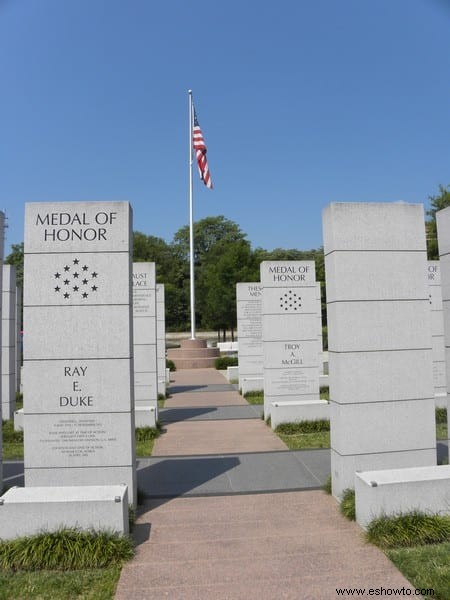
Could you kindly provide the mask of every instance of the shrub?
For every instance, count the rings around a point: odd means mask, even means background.
[[[354,489],[347,488],[343,493],[342,498],[340,505],[340,510],[343,515],[348,519],[352,521],[356,520],[355,495]]]
[[[120,564],[133,557],[133,546],[130,538],[107,532],[86,532],[73,529],[64,529],[53,533],[42,533],[35,536],[21,538],[0,542],[0,568],[6,571],[13,571],[24,570],[28,571],[45,570],[71,570],[104,568],[113,564]]]
[[[332,479],[331,475],[329,475],[326,480],[322,487],[322,489],[326,494],[331,495],[332,493]]]
[[[440,408],[436,408],[436,423],[439,424],[443,424],[447,423],[447,409],[442,407]]]
[[[141,442],[156,439],[160,434],[160,426],[158,422],[156,427],[139,427],[135,429],[135,438],[137,442]]]
[[[313,420],[311,421],[304,421],[289,423],[283,423],[277,426],[275,432],[280,434],[291,435],[302,433],[309,433],[325,431],[330,431],[330,424],[329,420]]]
[[[171,360],[170,359],[166,359],[166,368],[169,368],[171,372],[172,371],[176,371],[176,367],[175,363]]]
[[[218,370],[224,370],[228,368],[226,367],[233,366],[238,366],[238,358],[234,356],[222,356],[215,359],[215,368]]]
[[[2,431],[3,435],[3,443],[23,443],[24,438],[23,437],[23,430],[17,431],[14,430],[14,423],[12,419],[8,421],[3,421]]]
[[[427,544],[436,544],[450,541],[450,516],[431,515],[416,511],[411,513],[390,517],[383,516],[372,521],[369,525],[366,533],[366,537],[368,541],[384,549],[417,546]]]

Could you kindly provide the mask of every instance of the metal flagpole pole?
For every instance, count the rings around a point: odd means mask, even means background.
[[[194,243],[193,220],[193,113],[192,90],[188,90],[189,98],[189,209],[190,231],[190,302],[191,324],[191,339],[195,340],[195,295],[194,272]]]

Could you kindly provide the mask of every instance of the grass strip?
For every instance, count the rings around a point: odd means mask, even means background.
[[[131,538],[104,531],[81,531],[73,529],[63,529],[56,532],[39,534],[0,542],[0,570],[5,571],[67,570],[98,569],[121,564],[133,556],[133,546]]]
[[[355,490],[349,488],[343,491],[342,499],[340,503],[340,510],[343,515],[348,519],[352,521],[356,520]]]
[[[104,569],[59,572],[49,571],[26,572],[20,571],[12,573],[0,572],[0,600],[41,600],[45,599],[62,600],[82,599],[87,600],[113,600],[121,569],[118,565]]]
[[[314,433],[284,434],[278,433],[279,438],[283,441],[290,450],[313,449],[330,448],[330,436],[329,432],[316,432]]]
[[[255,391],[250,391],[245,394],[244,397],[249,404],[255,405],[259,405],[264,403],[264,394],[263,390],[259,390]]]
[[[430,515],[416,511],[411,513],[399,515],[395,517],[381,517],[372,521],[369,525],[366,533],[366,537],[369,542],[383,549],[410,547],[421,545],[450,542],[450,516]]]
[[[409,548],[393,549],[386,551],[387,556],[412,584],[416,589],[427,590],[433,589],[435,593],[426,597],[434,598],[436,600],[450,600],[450,543],[444,543],[435,545],[421,546]]]

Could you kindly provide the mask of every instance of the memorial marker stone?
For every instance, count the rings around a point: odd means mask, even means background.
[[[4,213],[0,211],[0,266],[4,265],[3,264],[4,240]],[[2,462],[3,458],[2,441],[2,429],[0,426],[0,490],[4,489],[3,488],[3,475]],[[2,268],[0,268],[0,293],[2,288],[2,276],[3,272]],[[2,421],[2,404],[0,400],[0,424]],[[0,319],[0,330],[1,328],[1,317]],[[1,360],[0,362],[0,369],[1,367]],[[0,333],[1,336],[1,330]]]
[[[12,420],[15,409],[16,381],[16,271],[14,266],[3,264],[2,313],[1,337],[2,341],[1,368],[1,378],[2,386],[1,390],[2,410],[2,418],[5,420]]]
[[[432,350],[433,362],[433,374],[434,390],[436,407],[446,407],[446,384],[445,344],[444,337],[444,322],[441,283],[440,266],[439,261],[428,261],[427,267],[427,275],[429,290],[431,317]]]
[[[22,288],[17,286],[16,291],[16,309],[15,313],[16,327],[16,390],[20,392],[21,386],[21,379],[22,357]]]
[[[157,334],[157,365],[158,387],[158,394],[166,395],[166,352],[165,329],[165,291],[164,284],[156,284],[156,306],[157,324],[156,328]]]
[[[138,409],[153,408],[152,416],[148,415],[149,420],[142,424],[149,426],[155,426],[158,408],[157,355],[156,310],[156,296],[155,263],[145,262],[133,263],[133,316],[134,338],[134,372],[135,404]]]
[[[262,290],[262,285],[258,282],[236,283],[237,319],[238,347],[239,381],[239,388],[243,389],[243,380],[250,378],[261,378],[261,384],[260,389],[262,389],[263,367],[262,326],[261,306]]]
[[[24,424],[25,486],[81,486],[127,484],[130,503],[136,502],[132,352],[131,244],[132,216],[128,202],[27,203],[25,214],[24,307],[24,329],[27,335],[24,350]]]
[[[427,263],[423,207],[419,205],[371,203],[330,204],[323,212],[325,267],[326,271],[331,415],[331,462],[333,495],[340,499],[345,488],[354,488],[355,472],[436,465],[436,450],[429,296],[426,278]]]
[[[443,309],[444,331],[446,366],[446,372],[450,374],[450,206],[436,213],[437,230],[440,259],[441,285]],[[450,385],[449,378],[447,378],[447,423],[450,423]],[[450,426],[448,429],[449,448],[450,446]]]
[[[292,410],[288,420],[295,421],[298,410],[294,403],[299,401],[319,400],[319,359],[320,347],[317,323],[317,293],[315,277],[315,265],[313,261],[263,261],[261,265],[261,284],[263,288],[262,303],[262,332],[264,367],[264,419],[270,416],[272,402],[278,401],[292,402]]]

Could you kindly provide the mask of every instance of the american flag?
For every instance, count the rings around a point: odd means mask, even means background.
[[[206,154],[207,154],[207,150],[203,135],[199,125],[195,109],[194,107],[193,145],[196,154],[200,178],[208,188],[212,189],[213,187],[208,165]]]

